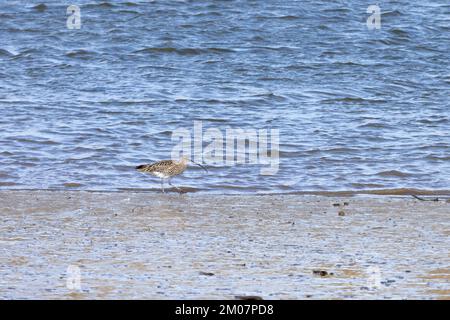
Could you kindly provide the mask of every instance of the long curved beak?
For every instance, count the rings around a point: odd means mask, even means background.
[[[201,167],[202,168],[208,173],[208,170],[202,165],[193,161],[194,160],[190,160],[191,162]]]

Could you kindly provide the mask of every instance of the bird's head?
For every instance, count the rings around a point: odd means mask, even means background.
[[[136,170],[142,172],[143,170],[146,166],[144,165],[139,165],[135,167]]]

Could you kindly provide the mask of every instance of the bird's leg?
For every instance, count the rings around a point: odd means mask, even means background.
[[[164,179],[161,179],[161,184],[162,192],[165,193],[164,186]]]
[[[180,188],[172,184],[170,179],[169,178],[168,182],[170,186],[175,187],[181,194],[182,190]]]

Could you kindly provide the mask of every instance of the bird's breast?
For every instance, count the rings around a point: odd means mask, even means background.
[[[169,175],[166,174],[161,172],[152,172],[153,176],[154,174],[155,176],[160,178],[165,179],[169,178]]]

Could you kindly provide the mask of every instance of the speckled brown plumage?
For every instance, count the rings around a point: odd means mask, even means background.
[[[164,193],[164,180],[168,180],[169,185],[174,187],[181,192],[181,189],[176,186],[172,185],[170,181],[171,178],[182,173],[186,170],[188,163],[189,159],[183,156],[179,161],[169,160],[164,160],[151,164],[145,164],[137,166],[136,169],[140,172],[151,174],[161,179],[161,188]],[[198,165],[207,171],[203,166],[192,161],[194,163]]]
[[[185,171],[188,162],[183,159],[179,161],[169,160],[164,160],[151,164],[146,164],[135,167],[138,171],[152,174],[160,178],[167,179],[180,174]]]

